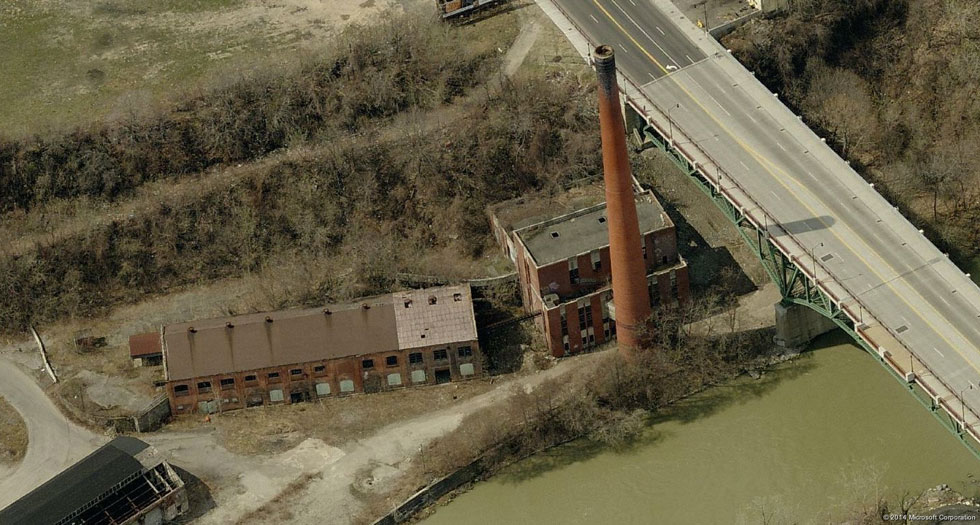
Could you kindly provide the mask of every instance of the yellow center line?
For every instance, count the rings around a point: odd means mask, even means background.
[[[789,192],[839,241],[858,258],[905,304],[976,371],[980,374],[980,369],[928,319],[914,306],[882,275],[856,250],[845,240],[836,233],[831,227],[813,208],[782,180],[780,174],[793,182],[816,200],[830,209],[828,205],[804,186],[801,182],[741,140],[706,107],[682,84],[674,82],[680,89],[736,143],[748,153],[785,189]],[[615,19],[597,0],[592,0],[596,7],[638,48],[644,53],[649,60],[670,77],[668,70]],[[944,315],[940,312],[912,286],[907,283],[905,284],[941,318],[945,319]],[[842,222],[840,223],[852,234],[872,253],[877,253],[852,229]],[[951,327],[970,345],[970,340],[951,322]],[[881,256],[882,261],[898,276],[903,275]]]

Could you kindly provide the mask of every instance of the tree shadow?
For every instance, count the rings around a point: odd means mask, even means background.
[[[728,407],[745,403],[761,397],[772,391],[785,381],[797,378],[811,371],[815,365],[809,352],[805,352],[795,359],[769,369],[757,380],[744,375],[732,380],[715,385],[683,399],[648,416],[645,421],[645,428],[634,438],[616,447],[584,437],[546,450],[505,467],[494,475],[495,479],[511,484],[518,484],[559,469],[594,458],[604,453],[627,454],[636,454],[670,436],[656,427],[661,423],[675,421],[684,424],[693,422],[721,411]],[[829,337],[819,348],[833,346],[839,343]]]
[[[701,392],[673,404],[651,418],[650,425],[668,421],[676,421],[682,423],[690,423],[721,411],[731,406],[744,404],[759,398],[770,392],[785,381],[794,379],[811,371],[815,366],[809,353],[803,353],[794,360],[770,369],[757,379],[753,379],[746,376],[726,383],[713,386]]]
[[[486,367],[490,375],[509,374],[517,371],[523,366],[525,349],[532,343],[532,333],[535,329],[532,318],[521,321],[500,326],[491,329],[481,330],[479,334],[481,348],[486,359]]]
[[[755,291],[757,287],[743,270],[727,246],[713,246],[692,226],[671,201],[653,188],[655,195],[676,228],[678,253],[687,261],[692,292],[696,294],[707,289],[717,289],[722,276],[726,276],[724,286],[730,293],[741,295]]]

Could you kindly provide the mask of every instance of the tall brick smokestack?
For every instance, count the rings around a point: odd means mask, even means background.
[[[598,92],[605,189],[610,250],[613,295],[618,340],[621,351],[629,355],[630,350],[638,346],[638,333],[641,325],[651,313],[644,260],[642,256],[641,239],[633,190],[631,172],[626,145],[626,133],[620,101],[613,47],[606,45],[596,47],[593,56],[598,78]]]

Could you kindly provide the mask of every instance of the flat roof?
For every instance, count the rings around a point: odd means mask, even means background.
[[[557,194],[541,192],[526,195],[500,203],[491,207],[490,211],[502,227],[509,232],[539,223],[555,217],[600,204],[605,200],[604,187],[600,178],[597,182],[573,187]]]
[[[456,341],[477,340],[476,330],[469,284],[400,292],[349,303],[315,308],[251,314],[179,323],[164,327],[165,357],[167,379],[173,381],[374,353],[441,344]]]
[[[605,201],[595,206],[583,209],[526,227],[516,232],[539,267],[565,260],[575,256],[608,246],[609,240]],[[672,225],[661,205],[648,190],[635,196],[639,226],[641,234],[647,234]]]
[[[82,507],[112,491],[121,482],[147,469],[134,456],[150,446],[135,438],[120,436],[109,442],[4,509],[0,513],[0,522],[4,525],[31,525],[45,523],[58,523]]]

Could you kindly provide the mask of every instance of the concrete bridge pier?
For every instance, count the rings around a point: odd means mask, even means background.
[[[836,324],[828,318],[806,306],[798,304],[780,302],[775,304],[775,320],[776,334],[773,341],[782,348],[795,350],[800,349],[818,336],[838,328]]]

